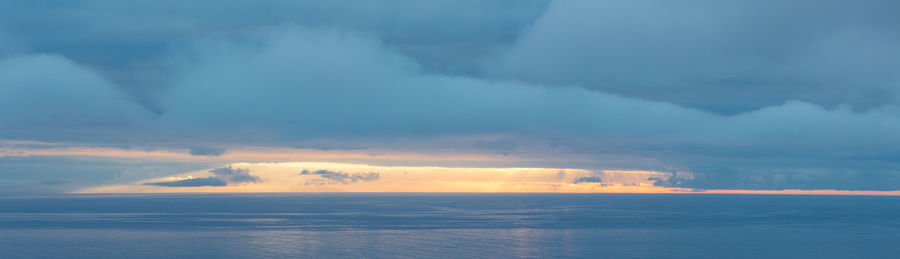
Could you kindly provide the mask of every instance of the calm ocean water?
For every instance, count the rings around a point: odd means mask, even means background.
[[[122,196],[82,195],[51,197],[0,197],[0,258],[151,258],[170,257],[193,258],[261,258],[284,257],[319,258],[716,258],[900,258],[900,197],[657,194],[210,194],[206,195],[134,195]]]

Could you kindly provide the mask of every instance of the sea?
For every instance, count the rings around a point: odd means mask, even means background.
[[[900,258],[900,197],[878,196],[667,194],[446,194],[424,193],[306,193],[302,194],[159,194],[133,195],[75,195],[20,197],[0,197],[0,258]]]

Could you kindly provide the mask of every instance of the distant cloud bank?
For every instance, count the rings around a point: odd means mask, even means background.
[[[363,1],[287,2],[218,1],[133,3],[78,0],[57,5],[18,0],[0,9],[0,142],[0,166],[2,190],[68,191],[83,184],[118,184],[249,160],[232,156],[232,151],[250,148],[314,149],[325,152],[369,152],[372,161],[396,151],[438,158],[449,154],[470,154],[467,160],[454,162],[460,166],[575,168],[594,171],[625,169],[672,173],[673,177],[652,179],[659,186],[675,188],[777,190],[900,190],[900,45],[900,4],[896,1],[662,1],[403,1],[373,5]],[[244,169],[225,167],[208,171],[209,177],[145,183],[149,186],[236,186],[269,181]],[[308,171],[309,184],[338,185],[380,181],[380,172]],[[136,151],[179,150],[190,157],[109,155],[103,159],[76,149],[85,147]],[[601,182],[600,176],[587,176],[573,183]],[[410,165],[422,161],[375,161],[384,164]],[[72,179],[74,184],[49,184],[55,179]]]

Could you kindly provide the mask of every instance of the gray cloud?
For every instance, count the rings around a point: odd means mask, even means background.
[[[675,103],[723,114],[733,114],[779,104],[789,100],[801,100],[831,107],[847,103],[856,109],[864,110],[899,101],[900,78],[894,71],[900,69],[900,19],[889,10],[900,8],[896,1],[728,1],[693,1],[676,3],[667,1],[582,1],[554,1],[545,15],[509,49],[486,66],[487,73],[499,78],[514,79],[553,85],[573,85],[627,96]]]
[[[543,2],[438,2],[377,5],[369,12],[344,4],[319,4],[320,8],[270,8],[230,2],[202,14],[191,4],[173,14],[161,4],[135,8],[129,2],[100,6],[94,1],[49,7],[23,3],[15,12],[51,13],[60,15],[0,15],[0,25],[33,46],[0,57],[0,138],[46,140],[120,146],[195,146],[192,155],[216,155],[218,150],[201,147],[250,145],[383,148],[420,152],[443,148],[544,158],[533,165],[597,169],[614,168],[694,172],[696,177],[659,185],[704,188],[771,188],[900,189],[897,173],[900,151],[900,109],[897,102],[897,18],[890,13],[893,3],[880,1],[807,3],[795,2],[694,2],[678,4],[664,2],[556,1],[542,18]],[[216,180],[252,183],[260,179],[230,168],[217,173]],[[84,17],[75,9],[107,9],[108,16]],[[509,7],[510,13],[497,17],[493,6]],[[229,12],[245,9],[250,14],[233,19]],[[79,25],[86,30],[49,30]],[[84,37],[72,37],[62,31],[85,33]]]
[[[91,71],[63,57],[55,55],[32,54],[0,58],[0,130],[0,137],[10,138],[39,136],[48,139],[59,139],[62,135],[77,139],[81,130],[90,130],[96,135],[97,129],[106,130],[125,129],[138,121],[149,118],[149,114],[110,83]]]
[[[223,148],[203,147],[191,147],[189,152],[191,155],[200,156],[220,156],[224,154],[227,150]]]
[[[232,183],[259,182],[262,180],[258,177],[249,174],[249,169],[236,168],[232,168],[232,166],[226,166],[228,167],[214,169],[209,172],[214,173],[217,177],[221,177]]]
[[[345,173],[336,171],[324,170],[308,171],[310,170],[303,170],[299,175],[315,175],[320,177],[323,179],[312,179],[305,184],[323,185],[328,184],[348,184],[358,182],[365,182],[376,181],[380,179],[380,173],[376,172],[360,173]]]
[[[225,181],[215,177],[210,176],[206,178],[194,178],[174,181],[162,182],[156,182],[144,183],[144,185],[148,185],[170,187],[190,187],[213,186],[226,186],[227,184]]]
[[[212,186],[224,186],[236,183],[254,183],[262,181],[259,177],[250,175],[248,169],[236,168],[229,166],[210,170],[216,176],[211,176],[204,178],[193,178],[180,180],[144,183],[144,185],[148,185],[170,187],[189,187]]]
[[[573,184],[584,183],[602,183],[603,181],[601,177],[577,177],[573,182]]]
[[[261,30],[274,25],[297,24],[311,27],[332,28],[375,36],[384,40],[393,49],[415,58],[431,70],[455,73],[474,71],[481,57],[515,40],[519,32],[544,12],[549,0],[514,0],[492,1],[469,0],[435,1],[402,0],[387,2],[364,0],[336,1],[274,1],[263,4],[240,0],[213,1],[209,0],[186,2],[166,0],[150,3],[135,1],[118,1],[114,3],[92,0],[74,0],[63,4],[38,3],[31,1],[8,1],[0,11],[0,28],[33,45],[35,51],[61,54],[98,69],[99,73],[119,84],[142,104],[154,110],[163,108],[155,103],[154,96],[166,88],[165,79],[171,71],[166,65],[165,55],[175,46],[183,46],[195,36],[206,34],[239,36],[243,33]],[[41,15],[21,15],[28,13]],[[234,13],[242,13],[238,18]]]
[[[679,187],[684,186],[685,182],[690,180],[680,176],[676,173],[672,173],[669,177],[664,178],[660,177],[650,177],[646,180],[653,181],[653,186],[670,187]]]

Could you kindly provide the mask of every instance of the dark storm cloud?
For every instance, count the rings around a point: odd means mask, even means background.
[[[228,182],[235,183],[239,183],[252,182],[254,183],[262,181],[259,177],[255,176],[249,174],[249,169],[235,168],[231,166],[226,166],[228,167],[214,169],[210,171],[217,176],[228,180]]]
[[[225,186],[228,184],[226,182],[218,178],[210,176],[206,178],[194,178],[174,181],[162,182],[156,182],[144,183],[144,185],[148,185],[170,187],[190,187],[213,186]]]
[[[614,168],[693,172],[695,177],[658,185],[706,188],[773,188],[900,189],[897,170],[900,158],[900,108],[897,101],[898,27],[894,2],[696,1],[678,3],[659,1],[561,1],[552,3],[544,14],[543,2],[428,1],[394,2],[257,3],[236,1],[180,4],[80,1],[46,5],[25,1],[12,3],[19,8],[0,8],[0,47],[17,45],[17,51],[0,53],[0,138],[124,145],[194,146],[192,155],[217,155],[205,146],[252,145],[297,146],[406,148],[428,150],[435,146],[496,153],[560,158],[559,167]],[[216,172],[218,181],[253,182],[260,180],[239,168]],[[355,179],[350,174],[335,172],[319,179],[341,183]],[[2,15],[10,12],[44,15]]]
[[[323,179],[313,179],[307,182],[307,184],[323,185],[328,184],[348,184],[358,182],[358,181],[363,182],[376,181],[380,179],[380,173],[376,172],[360,173],[345,173],[336,171],[324,170],[308,171],[310,170],[303,170],[299,175],[317,175]]]

